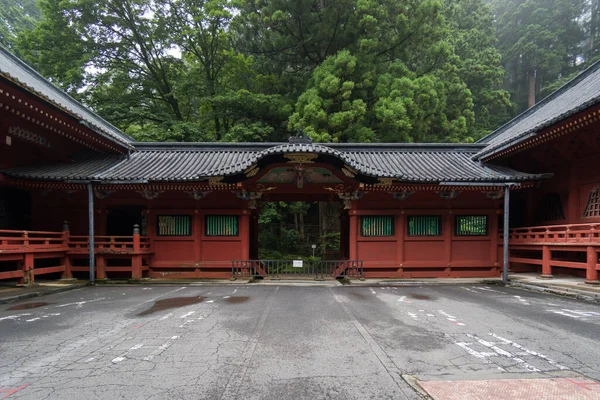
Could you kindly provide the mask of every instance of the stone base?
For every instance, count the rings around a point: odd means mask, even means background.
[[[587,280],[586,279],[585,284],[591,285],[600,286],[600,280]]]
[[[547,275],[544,274],[540,275],[539,279],[553,279],[553,275]]]

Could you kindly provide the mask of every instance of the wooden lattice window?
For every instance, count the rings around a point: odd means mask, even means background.
[[[369,237],[383,237],[394,236],[394,216],[361,216],[361,235]]]
[[[239,219],[237,215],[207,215],[205,221],[205,232],[206,236],[239,236]]]
[[[157,232],[158,236],[191,236],[192,233],[191,228],[191,219],[192,219],[190,215],[158,215],[157,218]]]
[[[466,215],[464,216],[455,216],[455,236],[488,236],[488,215]]]
[[[408,236],[441,236],[441,216],[437,215],[428,216],[408,216]]]
[[[584,215],[584,218],[595,217],[600,217],[600,185],[597,185],[590,193],[588,201]]]
[[[541,199],[536,211],[535,221],[539,223],[547,221],[551,221],[564,220],[565,217],[560,195],[557,193],[548,193]]]

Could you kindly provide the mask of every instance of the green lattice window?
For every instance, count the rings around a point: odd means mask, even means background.
[[[455,235],[460,236],[488,236],[488,216],[484,215],[472,215],[470,216],[455,216]]]
[[[361,216],[361,235],[369,237],[379,237],[394,236],[394,216]]]
[[[408,236],[441,236],[441,216],[437,215],[417,216],[408,216]]]
[[[190,215],[159,215],[157,218],[157,232],[158,236],[191,236],[192,232],[191,231],[192,219]]]
[[[205,232],[206,236],[238,236],[239,232],[239,219],[237,215],[207,215],[205,222]]]

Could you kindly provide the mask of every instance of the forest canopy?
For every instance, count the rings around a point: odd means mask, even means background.
[[[56,84],[129,134],[141,141],[282,141],[300,127],[317,142],[473,142],[527,108],[596,60],[598,53],[598,0],[144,0],[0,0],[0,44],[9,48]]]

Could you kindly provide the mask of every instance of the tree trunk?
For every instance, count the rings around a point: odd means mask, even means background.
[[[528,99],[528,108],[529,108],[533,107],[536,103],[536,71],[534,70],[528,74],[528,87],[529,85],[528,94],[529,92]]]
[[[305,229],[304,220],[304,216],[303,214],[299,214],[300,232],[300,237],[301,239],[305,239]]]

